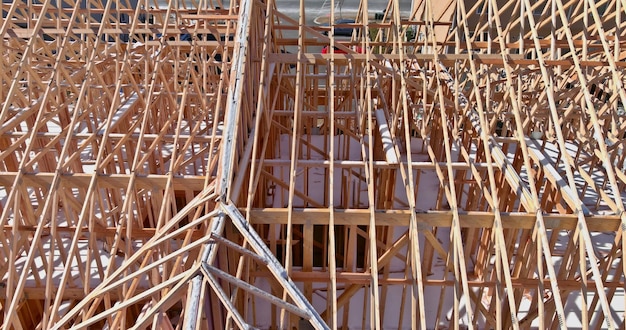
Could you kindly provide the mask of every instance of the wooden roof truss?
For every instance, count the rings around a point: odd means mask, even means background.
[[[410,12],[391,0],[384,11],[362,0],[356,12],[344,13],[330,0],[326,25],[315,25],[301,0],[298,15],[286,15],[274,0],[213,1],[206,0],[128,0],[28,0],[2,3],[0,59],[0,322],[6,329],[125,328],[201,329],[244,328],[533,328],[624,328],[624,231],[626,227],[626,104],[624,51],[626,4],[622,0],[413,1]],[[355,23],[336,22],[348,14]],[[337,35],[347,29],[353,36]]]

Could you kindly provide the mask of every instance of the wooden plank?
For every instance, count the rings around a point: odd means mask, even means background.
[[[375,214],[376,226],[408,226],[411,215],[408,210],[376,210]],[[267,208],[250,210],[250,222],[256,224],[286,224],[286,213],[285,209]],[[325,209],[307,208],[309,209],[294,209],[292,221],[295,224],[311,223],[317,225],[328,225],[329,211]],[[507,229],[535,229],[536,215],[527,213],[509,213],[501,212],[502,226]],[[420,226],[429,227],[451,227],[452,213],[448,211],[429,211],[422,213],[416,213],[415,216]],[[489,212],[473,212],[459,212],[460,224],[462,228],[490,228],[493,222],[493,214]],[[334,214],[336,225],[367,225],[369,213],[361,209],[351,209],[345,210],[335,209]],[[600,215],[585,217],[590,230],[595,232],[614,231],[619,229],[620,217],[615,215],[611,216]],[[576,227],[577,217],[573,215],[548,214],[543,216],[547,229],[566,229],[570,230]]]
[[[123,189],[127,187],[129,180],[131,180],[131,175],[123,174],[104,174],[98,175],[83,173],[69,173],[59,175],[61,182],[67,186],[74,186],[86,188],[93,177],[97,177],[98,185],[102,187]],[[172,187],[177,190],[187,190],[200,191],[204,189],[206,177],[202,176],[198,176],[185,175],[172,177]],[[54,173],[39,172],[41,173],[26,173],[22,174],[22,179],[26,186],[37,187],[45,187],[51,184],[55,177]],[[135,179],[138,186],[142,188],[159,189],[166,189],[168,176],[153,174],[143,176],[137,175]],[[4,172],[0,174],[0,185],[8,187],[16,180],[19,172]]]
[[[374,20],[373,5],[359,0],[353,23],[337,22],[333,0],[327,26],[312,25],[303,0],[296,6],[300,17],[286,14],[272,1],[207,2],[146,8],[112,1],[93,1],[55,9],[58,1],[46,0],[39,3],[16,1],[2,3],[0,85],[3,100],[0,116],[0,258],[8,261],[0,266],[2,327],[24,329],[106,324],[110,329],[132,325],[171,328],[267,326],[278,328],[298,327],[298,318],[315,309],[307,305],[323,290],[324,319],[313,318],[317,327],[352,328],[355,314],[362,328],[397,326],[411,328],[460,327],[464,317],[468,327],[516,328],[521,306],[531,305],[519,326],[565,327],[573,291],[595,297],[581,303],[582,327],[623,327],[623,316],[613,310],[626,268],[616,251],[626,250],[620,231],[626,227],[622,137],[625,128],[618,104],[626,104],[621,71],[626,67],[623,32],[623,1],[415,1],[405,14],[399,1],[390,1]],[[284,303],[261,316],[261,299],[210,274],[197,272],[189,289],[179,273],[205,261],[245,288],[268,274],[258,268],[282,252],[268,285],[273,296],[300,299],[288,277],[299,280],[307,293],[293,316]],[[527,139],[528,133],[544,130],[543,143],[553,143],[562,151],[576,145],[576,156],[556,160]],[[224,226],[223,208],[238,208],[238,228]],[[359,29],[350,40],[333,35],[334,29]],[[417,209],[432,193],[436,211]],[[596,239],[615,234],[617,238],[604,247],[593,245]],[[607,177],[595,182],[592,167],[601,166]],[[170,316],[182,306],[185,314],[180,322]],[[593,193],[597,194],[595,206],[580,200]],[[392,286],[402,286],[402,297],[391,297]],[[316,267],[317,251],[325,258],[321,269]],[[216,244],[224,227],[229,241]],[[428,272],[443,269],[443,277],[426,276]],[[441,293],[424,297],[426,286]],[[291,267],[292,260],[302,260],[304,268]],[[121,262],[102,264],[112,254]],[[437,316],[425,313],[432,301]],[[292,236],[302,226],[305,239]],[[158,289],[146,292],[145,280]],[[568,230],[568,242],[557,239]],[[294,207],[303,199],[306,209]]]

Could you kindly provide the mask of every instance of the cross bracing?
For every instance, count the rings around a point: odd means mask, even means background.
[[[232,328],[495,328],[624,328],[624,230],[626,226],[626,140],[623,39],[626,2],[619,0],[413,1],[409,9],[399,1],[359,3],[350,11],[345,1],[329,1],[312,12],[302,0],[297,14],[283,12],[279,1],[136,0],[98,1],[3,1],[1,22],[0,213],[0,324],[9,329],[121,328],[213,329]]]

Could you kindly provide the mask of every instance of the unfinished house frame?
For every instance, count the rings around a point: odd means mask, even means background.
[[[144,329],[401,329],[515,329],[544,328],[624,329],[626,196],[626,76],[626,0],[438,0],[390,1],[379,8],[364,0],[349,12],[340,0],[325,1],[321,11],[310,11],[301,0],[298,13],[284,14],[276,0],[18,0],[2,2],[0,54],[0,323],[4,329]]]

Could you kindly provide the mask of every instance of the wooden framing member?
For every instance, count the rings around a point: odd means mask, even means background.
[[[111,0],[93,1],[3,1],[0,35],[0,327],[9,329],[126,328],[207,329],[237,328],[292,328],[341,329],[428,328],[509,329],[548,328],[615,329],[624,327],[626,224],[626,121],[624,0],[419,0],[295,2],[291,8],[276,0],[196,1]]]

